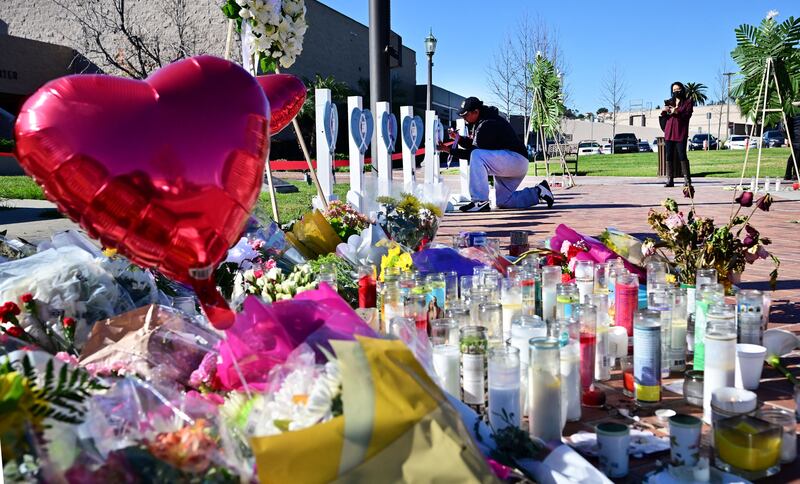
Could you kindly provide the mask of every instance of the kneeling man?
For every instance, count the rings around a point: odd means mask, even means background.
[[[486,106],[477,97],[468,97],[462,104],[459,114],[467,123],[469,135],[460,137],[457,146],[448,146],[440,144],[439,149],[453,154],[456,158],[469,159],[470,191],[471,202],[459,209],[464,212],[486,212],[490,211],[488,175],[493,175],[495,179],[496,206],[500,208],[527,208],[538,204],[540,200],[544,200],[550,208],[554,202],[554,197],[545,180],[537,186],[515,191],[527,174],[528,168],[527,150],[507,120],[500,116],[497,107]]]

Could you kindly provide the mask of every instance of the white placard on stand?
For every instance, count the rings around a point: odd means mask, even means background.
[[[365,194],[363,169],[365,153],[371,142],[374,125],[372,114],[368,109],[362,109],[362,96],[349,96],[348,101],[348,122],[350,189],[347,194],[347,201],[361,212],[365,208],[364,198]]]
[[[375,116],[377,127],[377,162],[376,167],[378,174],[378,196],[391,196],[392,172],[392,165],[391,154],[394,148],[394,142],[397,132],[397,124],[394,115],[392,115],[389,102],[377,102]]]
[[[333,160],[336,143],[338,136],[338,112],[336,106],[332,101],[330,89],[315,89],[316,144],[317,173],[323,194],[327,201],[337,199],[333,194]],[[324,206],[316,195],[311,203],[313,207],[321,210]]]

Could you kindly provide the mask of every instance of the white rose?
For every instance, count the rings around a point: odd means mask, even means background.
[[[241,8],[239,12],[239,16],[244,19],[247,19],[252,17],[252,13],[251,12],[248,8]]]
[[[236,0],[237,5],[240,5],[238,6],[243,7],[247,5],[247,0]]]

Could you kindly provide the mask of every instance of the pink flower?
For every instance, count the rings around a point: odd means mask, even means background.
[[[190,385],[195,388],[199,388],[203,385],[207,385],[212,386],[216,375],[217,369],[216,355],[212,353],[207,353],[203,358],[197,370],[193,371],[190,377],[189,382]]]
[[[255,240],[251,242],[251,247],[255,250],[259,250],[264,246],[264,242],[265,241],[258,239]]]
[[[665,221],[665,225],[671,230],[682,227],[685,223],[682,212],[672,213]]]
[[[492,471],[499,479],[503,480],[507,480],[511,473],[511,468],[508,467],[492,459],[486,458],[487,462]]]
[[[262,270],[258,269],[254,271],[253,275],[255,279],[259,279],[263,276],[264,272]]]
[[[276,261],[273,259],[268,259],[263,265],[263,266],[265,270],[269,270],[275,268],[277,265]]]
[[[75,356],[65,352],[61,351],[54,355],[55,359],[74,366],[78,366],[78,360]]]

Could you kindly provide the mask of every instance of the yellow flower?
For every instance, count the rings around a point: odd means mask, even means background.
[[[667,274],[666,277],[666,282],[669,284],[675,284],[676,280],[676,276],[672,274]]]
[[[117,249],[111,248],[104,248],[102,252],[104,256],[110,258],[114,257],[117,253]]]
[[[46,408],[47,402],[36,398],[26,378],[15,371],[0,375],[0,439],[3,458],[7,460],[15,459],[18,452],[25,453],[28,446],[25,435],[28,424],[33,431],[39,432],[43,430],[41,413],[34,415],[33,410],[35,405]]]

